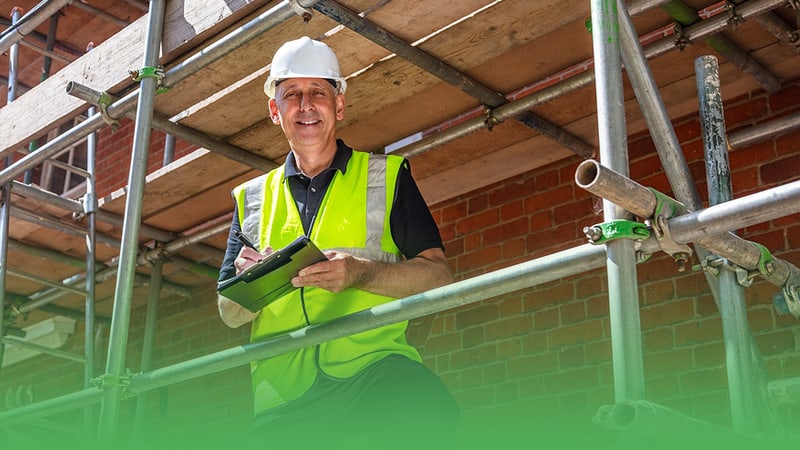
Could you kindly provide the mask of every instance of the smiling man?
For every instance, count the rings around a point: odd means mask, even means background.
[[[251,341],[259,340],[327,321],[452,282],[439,231],[410,173],[408,161],[401,157],[376,155],[355,151],[336,138],[336,124],[344,118],[346,85],[334,52],[324,43],[305,37],[285,44],[275,53],[265,86],[271,122],[281,127],[291,148],[283,165],[234,189],[235,211],[219,281],[231,278],[266,255],[305,234],[324,251],[328,260],[304,268],[291,282],[297,288],[255,313],[220,295],[218,299],[220,317],[231,328],[252,322]],[[295,445],[345,443],[361,437],[380,447],[440,443],[452,438],[458,421],[458,405],[436,375],[423,365],[418,351],[405,340],[407,322],[400,322],[252,363],[255,426],[258,436]],[[240,231],[263,252],[244,246],[235,235]]]

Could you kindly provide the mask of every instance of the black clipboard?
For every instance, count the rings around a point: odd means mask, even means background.
[[[327,259],[324,255],[308,237],[302,236],[285,247],[276,251],[257,263],[249,267],[237,276],[218,283],[217,289],[218,293],[238,303],[252,312],[256,312],[295,288],[291,283],[291,279],[296,276],[301,269],[310,265]]]

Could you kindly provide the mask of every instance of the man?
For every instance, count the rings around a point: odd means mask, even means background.
[[[305,234],[325,252],[328,260],[304,268],[291,282],[297,288],[254,314],[221,295],[218,300],[221,319],[232,328],[252,321],[251,340],[258,340],[326,321],[452,282],[438,230],[403,158],[355,152],[336,137],[336,123],[344,118],[346,84],[335,55],[324,43],[305,37],[285,44],[275,53],[265,88],[271,121],[283,129],[291,150],[284,165],[233,190],[236,207],[219,281],[228,279],[271,252]],[[405,341],[406,321],[252,363],[252,375],[256,429],[266,437],[295,444],[301,443],[349,441],[360,435],[383,444],[424,443],[453,434],[457,421],[458,407],[439,379],[422,364],[418,351]],[[239,230],[263,250],[262,254],[241,244],[234,233]]]

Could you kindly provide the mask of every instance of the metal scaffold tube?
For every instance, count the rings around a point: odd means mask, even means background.
[[[735,430],[745,432],[759,432],[764,426],[760,421],[769,416],[765,399],[760,394],[766,384],[756,378],[758,364],[754,359],[751,343],[752,339],[748,320],[743,286],[737,282],[735,271],[722,259],[719,273],[719,306],[722,323],[732,423]],[[700,119],[704,147],[709,204],[713,206],[732,200],[730,165],[727,153],[727,140],[720,86],[719,69],[716,58],[712,56],[703,56],[695,60]]]
[[[56,13],[65,6],[71,3],[74,0],[47,0],[41,2],[37,5],[26,15],[19,19],[20,26],[13,25],[0,34],[0,54],[5,53],[13,45],[21,40],[24,36],[34,32],[39,25]]]
[[[578,186],[598,196],[614,202],[639,217],[652,217],[665,200],[672,202],[678,216],[670,219],[667,224],[673,239],[679,244],[698,243],[749,271],[756,271],[767,281],[776,286],[791,290],[790,294],[795,295],[800,284],[800,270],[792,264],[770,255],[767,249],[732,234],[729,230],[745,227],[788,215],[800,212],[800,180],[687,214],[679,209],[683,205],[603,166],[595,161],[586,160],[577,167],[575,178]],[[787,302],[793,315],[800,318],[800,300],[792,296]],[[642,250],[648,252],[658,251],[659,244],[652,239],[643,243]]]
[[[84,367],[84,377],[83,382],[84,388],[89,388],[94,375],[95,359],[95,341],[94,337],[95,325],[96,281],[96,247],[97,239],[96,214],[98,207],[96,188],[96,158],[98,142],[97,132],[89,134],[87,138],[87,160],[86,164],[89,175],[86,181],[86,192],[83,198],[83,205],[87,220],[86,251],[85,307],[84,340],[84,353],[86,360]],[[88,432],[95,421],[93,409],[87,406],[84,410],[84,426]],[[89,107],[88,115],[97,113],[94,107]]]
[[[295,14],[288,0],[284,0],[247,23],[165,72],[161,86],[171,87],[206,66],[220,59],[233,50],[283,22]],[[22,172],[35,167],[64,149],[79,142],[92,132],[99,129],[106,124],[99,112],[41,147],[37,152],[30,154],[0,172],[0,184],[9,182]],[[107,113],[112,117],[119,117],[136,108],[140,89],[136,89],[107,107]]]
[[[210,354],[144,373],[132,375],[127,389],[128,393],[134,395],[168,385],[201,377],[291,351],[398,322],[412,319],[469,304],[603,267],[605,263],[605,252],[603,247],[586,244],[512,266],[388,303],[325,323],[308,327],[283,335]],[[5,426],[33,417],[40,417],[73,409],[81,405],[70,405],[64,396],[8,411],[0,411],[0,424]],[[100,391],[95,388],[66,396],[96,402]]]
[[[98,430],[98,441],[105,444],[114,442],[117,432],[120,404],[124,387],[118,382],[109,381],[118,380],[123,376],[125,369],[125,362],[134,285],[139,231],[151,133],[151,125],[153,114],[153,103],[159,81],[158,77],[146,76],[140,80],[139,96],[128,182],[128,194],[126,198],[121,251],[119,260],[106,367],[104,376],[103,393]],[[166,0],[151,0],[143,61],[143,67],[150,68],[157,66],[163,30]]]
[[[632,240],[623,239],[608,242],[606,246],[609,306],[612,342],[612,355],[615,395],[617,401],[642,399],[646,396],[634,244]],[[600,159],[603,164],[622,173],[628,173],[627,135],[626,128],[619,42],[619,32],[616,0],[591,0],[593,51],[595,62],[596,96]],[[608,221],[629,218],[629,213],[608,201],[604,201],[604,219]]]

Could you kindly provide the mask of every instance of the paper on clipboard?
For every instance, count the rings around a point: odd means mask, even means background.
[[[219,283],[217,287],[218,293],[238,303],[252,312],[258,311],[265,306],[291,291],[294,287],[291,283],[291,279],[296,276],[301,269],[317,262],[328,259],[306,236],[302,236],[285,247],[271,254],[261,261],[249,267],[237,276]]]

